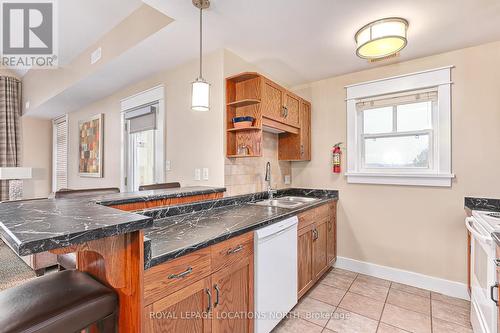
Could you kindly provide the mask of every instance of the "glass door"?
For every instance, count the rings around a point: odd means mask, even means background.
[[[129,165],[131,166],[129,174],[130,186],[130,191],[137,191],[140,185],[155,184],[155,130],[147,130],[145,131],[138,132],[128,135],[130,136],[129,140],[130,144],[129,153],[131,160]]]

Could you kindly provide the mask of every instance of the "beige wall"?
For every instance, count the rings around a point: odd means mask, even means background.
[[[500,93],[500,68],[497,63],[500,58],[500,42],[488,44],[336,77],[316,82],[297,88],[297,92],[312,99],[312,161],[307,164],[292,164],[293,186],[338,189],[340,193],[338,216],[338,250],[340,256],[411,271],[460,282],[466,282],[466,236],[463,206],[464,196],[500,197],[500,180],[498,176],[500,161]],[[453,172],[457,175],[451,188],[347,184],[345,176],[331,174],[331,148],[334,143],[346,140],[346,126],[345,85],[423,70],[441,67],[448,65],[456,65],[452,72],[452,152]],[[342,160],[344,169],[346,160],[344,155]]]
[[[223,49],[204,56],[204,76],[211,84],[211,110],[207,112],[195,112],[190,109],[191,82],[198,76],[198,62],[194,61],[178,67],[174,70],[161,72],[154,76],[132,85],[108,97],[90,105],[81,110],[69,114],[68,187],[73,188],[102,187],[112,186],[120,187],[121,136],[120,119],[120,100],[132,95],[161,84],[165,86],[166,118],[166,159],[171,160],[171,171],[166,172],[166,181],[179,181],[183,186],[190,185],[209,185],[220,186],[224,185],[223,121]],[[104,113],[104,178],[86,178],[78,176],[78,122],[99,113]],[[209,181],[194,181],[194,169],[209,167]]]
[[[51,120],[32,118],[34,117],[21,116],[22,136],[22,165],[33,168],[32,173],[33,179],[24,181],[24,198],[38,198],[47,197],[51,191],[52,175],[52,124]]]
[[[291,162],[283,161],[278,161],[278,134],[264,133],[263,138],[262,157],[236,158],[225,158],[225,185],[227,189],[226,195],[237,195],[267,190],[267,185],[265,181],[265,167],[268,160],[271,164],[272,188],[282,188],[289,187],[289,185],[285,185],[284,180],[285,175],[291,176]],[[228,50],[224,50],[224,77],[228,77],[246,71],[255,71],[265,75],[267,74],[254,65],[247,62],[237,55]]]

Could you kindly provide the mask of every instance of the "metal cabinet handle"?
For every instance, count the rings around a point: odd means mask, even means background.
[[[319,234],[316,228],[315,230],[314,228],[313,233],[313,240],[317,240],[319,238]]]
[[[286,107],[284,106],[282,106],[281,112],[281,116],[284,117],[285,117],[285,113]]]
[[[168,277],[168,279],[178,279],[183,278],[190,274],[193,270],[192,267],[188,267],[187,270],[181,273],[175,274],[170,274]]]
[[[237,253],[243,250],[243,245],[239,244],[241,245],[239,245],[235,248],[234,249],[230,249],[227,251],[227,255],[231,255],[232,254]]]
[[[207,287],[206,292],[208,296],[208,304],[207,311],[205,312],[210,312],[210,311],[212,307],[212,296],[211,292],[209,288],[208,289]]]
[[[327,230],[331,231],[332,229],[332,225],[333,225],[331,221],[328,222],[328,227],[329,229]]]
[[[495,299],[494,296],[494,289],[498,288],[499,286],[499,285],[497,282],[496,284],[491,286],[490,289],[490,295],[491,301],[492,299],[494,303],[495,301],[496,306],[500,305],[498,303],[498,299]]]
[[[214,308],[218,306],[219,305],[219,301],[220,291],[219,287],[216,283],[214,286],[214,288],[216,291],[216,299],[214,304]]]
[[[300,149],[300,155],[303,156],[304,154],[304,146],[305,145],[301,144]]]
[[[288,116],[288,107],[285,106],[285,118],[289,117]]]

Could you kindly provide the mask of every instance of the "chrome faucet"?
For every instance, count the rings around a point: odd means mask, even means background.
[[[277,193],[277,190],[273,190],[271,184],[271,167],[270,162],[267,162],[266,165],[265,180],[267,183],[267,187],[268,197],[269,199],[273,199],[274,194]]]

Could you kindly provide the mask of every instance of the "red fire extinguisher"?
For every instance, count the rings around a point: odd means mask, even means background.
[[[341,154],[342,154],[340,146],[342,142],[338,142],[340,143],[335,144],[332,151],[333,159],[333,173],[341,173]]]

